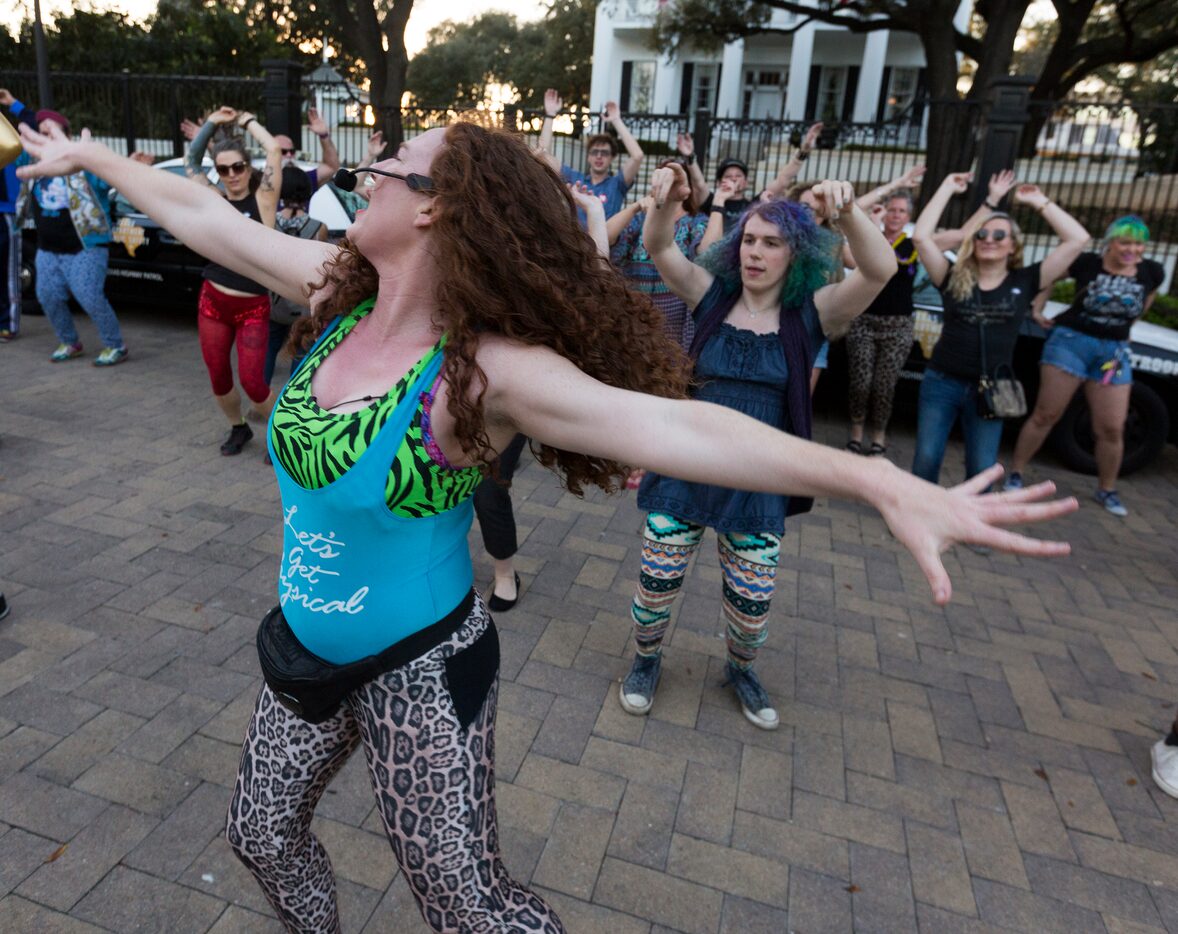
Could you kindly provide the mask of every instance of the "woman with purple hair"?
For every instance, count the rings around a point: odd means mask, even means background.
[[[748,210],[733,229],[695,264],[685,257],[673,241],[677,207],[692,191],[681,165],[657,169],[650,184],[655,208],[647,213],[643,234],[645,245],[666,285],[691,308],[696,331],[688,352],[694,361],[694,398],[727,407],[805,439],[811,436],[810,370],[825,336],[839,336],[876,296],[897,269],[894,254],[871,220],[856,206],[850,183],[825,180],[812,188],[814,211],[791,201],[761,202]],[[785,517],[809,510],[811,499],[740,491],[648,472],[639,487],[638,505],[647,511],[640,576],[632,608],[637,656],[620,689],[621,706],[637,716],[650,711],[661,668],[661,645],[670,619],[672,604],[707,527],[718,533],[727,647],[726,673],[747,719],[761,729],[775,729],[780,719],[752,666],[765,635]],[[858,268],[841,281],[830,285],[839,237],[820,224],[828,220],[845,236]]]
[[[1143,258],[1151,233],[1141,217],[1130,215],[1113,220],[1105,232],[1103,253],[1084,252],[1073,261],[1068,271],[1077,284],[1072,306],[1052,321],[1036,313],[1036,321],[1051,331],[1041,356],[1040,385],[1034,411],[1020,430],[1006,487],[1021,488],[1021,474],[1066,409],[1078,389],[1083,385],[1092,420],[1098,478],[1094,499],[1115,517],[1129,514],[1115,488],[1123,454],[1123,436],[1132,384],[1129,341],[1130,326],[1147,311],[1166,275],[1161,263]]]

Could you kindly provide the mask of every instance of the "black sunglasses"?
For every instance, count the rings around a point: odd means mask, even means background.
[[[282,148],[281,151],[282,155],[288,155],[292,156],[295,155],[297,150],[293,148]]]
[[[245,171],[249,168],[249,163],[242,161],[238,161],[228,165],[218,164],[215,167],[218,176],[223,178],[232,175],[238,175]]]
[[[996,243],[1005,240],[1007,236],[1007,231],[1000,229],[992,231],[985,229],[980,229],[974,233],[975,240],[984,241],[991,237]]]
[[[433,181],[427,176],[416,173],[404,175],[368,167],[351,170],[342,168],[338,170],[333,178],[333,184],[341,190],[350,192],[354,190],[358,181],[357,175],[363,172],[404,181],[410,190],[423,193],[435,191]]]

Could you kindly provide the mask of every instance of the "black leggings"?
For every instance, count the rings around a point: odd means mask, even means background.
[[[518,549],[517,535],[510,494],[510,484],[528,437],[518,433],[499,456],[499,478],[486,477],[476,489],[473,499],[474,508],[478,519],[486,550],[491,557],[497,560],[510,559]]]
[[[500,859],[494,793],[494,728],[497,694],[497,635],[481,600],[476,599],[470,616],[446,641],[404,666],[384,674],[351,693],[337,715],[314,726],[293,715],[263,686],[248,728],[228,819],[227,837],[234,852],[252,872],[287,931],[332,934],[340,931],[333,870],[328,855],[310,828],[315,807],[330,782],[358,746],[363,746],[383,825],[394,854],[427,923],[433,931],[476,934],[511,931],[563,934],[561,922],[545,902],[510,878]]]

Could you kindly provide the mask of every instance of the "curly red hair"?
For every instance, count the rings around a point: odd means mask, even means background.
[[[574,204],[562,180],[533,154],[517,135],[460,121],[450,127],[429,171],[437,192],[431,227],[437,275],[436,299],[448,339],[442,375],[451,388],[448,405],[463,452],[486,462],[493,458],[486,432],[482,399],[487,379],[475,360],[481,333],[495,333],[527,344],[547,346],[574,363],[586,374],[612,386],[673,398],[685,397],[690,371],[685,353],[664,334],[662,315],[645,297],[629,290],[621,276],[599,255],[593,242],[577,222]],[[375,268],[346,240],[315,290],[327,288],[330,296],[316,307],[310,321],[297,329],[295,339],[306,341],[377,290],[378,278]],[[570,492],[580,495],[587,483],[611,492],[623,481],[628,468],[615,461],[533,443],[533,451],[542,464],[559,473]]]

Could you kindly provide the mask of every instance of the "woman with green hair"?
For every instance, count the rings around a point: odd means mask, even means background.
[[[1165,276],[1161,263],[1144,258],[1150,231],[1140,217],[1129,215],[1114,220],[1105,231],[1103,252],[1084,252],[1070,265],[1069,274],[1076,282],[1075,297],[1070,307],[1053,321],[1036,314],[1036,321],[1051,331],[1041,356],[1040,387],[1034,410],[1023,426],[1015,446],[1007,488],[1021,488],[1021,474],[1066,409],[1082,384],[1091,414],[1098,478],[1094,497],[1109,513],[1122,518],[1129,513],[1115,490],[1123,453],[1123,435],[1132,384],[1129,344],[1130,327],[1149,308]]]

